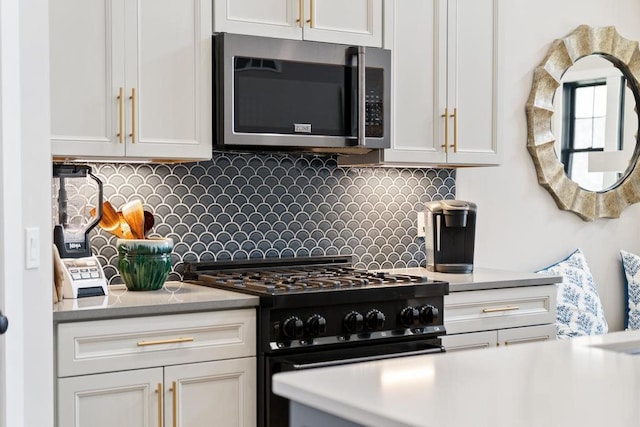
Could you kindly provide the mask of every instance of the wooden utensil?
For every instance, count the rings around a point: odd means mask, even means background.
[[[129,239],[135,239],[135,238],[131,230],[130,226],[125,219],[123,213],[120,211],[117,212],[119,219],[119,227],[121,231],[122,237],[120,238]]]
[[[154,215],[150,212],[145,210],[144,213],[144,237],[146,238],[147,233],[148,233],[153,226],[155,222]]]
[[[122,208],[122,213],[124,218],[126,222],[129,226],[133,235],[137,239],[144,239],[144,224],[145,222],[143,206],[141,201],[137,199],[131,201],[126,203]]]
[[[110,233],[115,235],[120,238],[124,238],[123,232],[120,226],[120,219],[118,214],[109,201],[105,201],[103,204],[103,214],[99,224],[101,228]],[[92,216],[96,216],[96,211],[94,207],[90,212]]]

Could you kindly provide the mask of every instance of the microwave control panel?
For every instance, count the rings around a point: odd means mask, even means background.
[[[372,68],[368,67],[366,70],[365,118],[366,128],[366,137],[384,137],[384,107],[383,109],[384,95],[383,70],[379,68]]]

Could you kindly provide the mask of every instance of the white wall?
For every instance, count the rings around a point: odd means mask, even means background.
[[[640,2],[636,0],[504,0],[500,2],[503,20],[501,30],[503,73],[501,80],[503,104],[502,137],[499,147],[502,151],[503,163],[501,167],[459,169],[457,177],[457,198],[478,203],[478,220],[475,265],[498,268],[532,271],[546,266],[569,255],[576,248],[581,248],[585,254],[597,284],[611,330],[622,330],[624,320],[624,282],[619,252],[620,248],[640,255],[640,204],[632,205],[625,210],[619,219],[602,219],[587,223],[573,213],[559,210],[548,192],[538,184],[535,169],[526,147],[527,139],[525,104],[531,87],[533,70],[543,59],[552,41],[568,34],[581,24],[596,26],[614,25],[622,36],[634,40],[640,40]]]
[[[0,11],[1,34],[0,57],[1,88],[0,183],[0,291],[3,295],[3,310],[9,319],[9,329],[3,337],[5,346],[0,346],[1,369],[4,375],[0,375],[0,400],[5,400],[6,405],[0,415],[0,426],[13,427],[45,427],[53,425],[53,363],[51,225],[51,170],[49,132],[48,0],[2,0]],[[26,270],[24,262],[24,227],[37,227],[40,231],[40,268]]]
[[[37,227],[40,232],[40,268],[24,271],[22,286],[23,300],[24,354],[24,427],[45,427],[53,425],[53,380],[52,271],[51,187],[52,177],[49,113],[49,29],[48,0],[20,0],[21,110],[21,175],[14,178],[22,181],[22,227],[20,232],[24,240],[24,227]],[[24,251],[19,255],[24,261]]]

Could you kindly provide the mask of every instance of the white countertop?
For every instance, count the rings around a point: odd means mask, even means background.
[[[473,273],[463,274],[441,273],[428,270],[427,268],[415,267],[411,268],[389,269],[382,271],[398,274],[403,274],[421,276],[425,276],[431,279],[445,281],[449,282],[449,292],[455,292],[473,290],[493,289],[510,287],[545,285],[557,283],[561,282],[562,276],[552,276],[527,272],[521,272],[475,267]]]
[[[508,347],[423,356],[407,357],[364,363],[276,374],[273,378],[274,392],[307,406],[368,426],[473,427],[487,426],[604,427],[628,427],[640,425],[640,416],[637,409],[640,403],[640,357],[597,347],[603,346],[615,349],[640,348],[640,331],[612,333],[601,337],[588,337],[571,340],[524,344]]]
[[[108,296],[87,297],[75,299],[64,299],[53,306],[53,322],[92,320],[122,317],[179,313],[183,312],[206,311],[258,306],[259,297],[184,282],[167,281],[160,290],[150,291],[128,291],[124,284],[109,286],[109,292]]]

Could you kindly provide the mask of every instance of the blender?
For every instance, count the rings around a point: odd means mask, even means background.
[[[105,296],[108,292],[106,278],[97,257],[92,254],[88,234],[99,222],[102,216],[102,205],[103,193],[102,182],[92,173],[90,165],[79,165],[53,164],[54,194],[57,190],[57,202],[53,208],[58,210],[54,214],[54,242],[59,254],[63,280],[62,286],[64,298],[77,298],[91,296]],[[92,207],[90,203],[94,198],[97,217],[92,217],[90,213]]]

